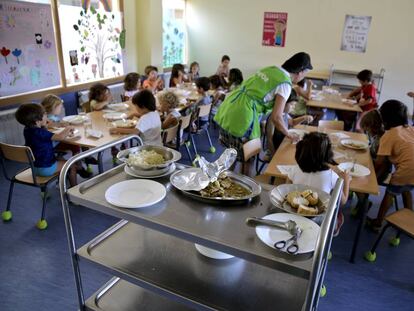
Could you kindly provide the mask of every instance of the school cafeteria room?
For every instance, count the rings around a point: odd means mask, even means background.
[[[127,311],[146,310],[214,310],[349,311],[414,310],[414,215],[413,204],[414,182],[414,41],[409,29],[414,29],[413,0],[367,0],[361,1],[301,0],[0,0],[0,311],[43,310]]]

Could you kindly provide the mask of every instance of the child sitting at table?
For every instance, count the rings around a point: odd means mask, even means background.
[[[228,90],[231,91],[238,87],[243,81],[243,75],[240,69],[236,68],[232,68],[231,70],[230,68],[229,75]]]
[[[199,63],[197,62],[192,62],[190,65],[188,76],[188,82],[194,82],[200,77],[199,72]]]
[[[377,156],[380,140],[385,131],[380,113],[377,109],[375,109],[370,111],[362,117],[360,124],[361,129],[367,134],[369,139],[370,145],[370,151],[372,159],[375,160]]]
[[[172,68],[169,85],[170,89],[172,87],[177,87],[183,83],[184,78],[184,74],[185,70],[184,65],[180,64],[174,64]]]
[[[210,79],[206,77],[200,77],[196,82],[197,89],[197,93],[199,94],[201,98],[198,101],[195,106],[196,108],[202,105],[208,105],[212,103],[212,101],[209,95],[208,96],[208,92],[210,88]],[[198,123],[199,128],[201,128],[205,126],[209,121],[209,116],[204,116],[199,118]]]
[[[28,104],[22,104],[17,110],[15,116],[17,121],[21,124],[25,126],[24,131],[25,145],[31,148],[34,158],[34,175],[44,177],[52,176],[61,170],[65,161],[57,161],[54,151],[53,145],[53,141],[58,140],[62,140],[73,133],[74,129],[72,126],[68,126],[60,132],[56,134],[50,132],[46,129],[47,123],[47,116],[45,110],[41,105],[32,103]],[[72,166],[69,173],[69,181],[71,186],[77,185],[76,176],[78,166]]]
[[[162,146],[161,137],[161,121],[160,116],[156,108],[156,104],[154,96],[150,90],[143,90],[133,96],[132,101],[137,113],[140,117],[134,129],[120,128],[110,128],[110,134],[138,134],[142,140],[145,145],[155,145]]]
[[[143,88],[151,91],[154,93],[158,92],[156,91],[161,91],[164,87],[164,83],[161,77],[158,77],[158,68],[154,66],[147,66],[145,69],[145,74],[147,75],[147,79],[143,82]]]
[[[372,229],[377,230],[381,227],[382,223],[389,208],[392,204],[394,198],[402,193],[403,202],[405,208],[413,209],[412,195],[411,192],[414,188],[414,175],[413,171],[414,163],[414,128],[408,124],[408,118],[407,107],[401,102],[397,100],[387,100],[379,109],[384,126],[385,132],[381,138],[375,162],[375,168],[377,176],[384,176],[388,171],[388,161],[394,165],[395,169],[388,184],[376,219],[368,219],[368,223]]]
[[[291,106],[289,113],[292,117],[297,117],[308,114],[313,116],[313,120],[311,124],[317,126],[319,121],[323,117],[324,113],[322,109],[317,108],[313,108],[307,107],[307,103],[311,98],[313,84],[312,80],[308,79],[303,79],[297,83],[293,88],[298,96],[297,97],[297,101],[293,104]]]
[[[127,74],[124,80],[124,90],[125,90],[124,94],[123,101],[127,101],[131,99],[135,93],[139,92],[141,85],[140,75],[136,72],[132,72]]]
[[[113,100],[112,95],[108,87],[105,85],[101,83],[97,83],[93,85],[92,85],[89,91],[89,110],[87,106],[85,107],[86,112],[97,111],[103,110],[109,103]]]
[[[227,55],[223,55],[221,61],[221,62],[217,69],[216,74],[217,75],[221,78],[228,78],[229,74],[229,70],[230,70],[229,66],[230,62],[230,57]]]
[[[224,86],[219,76],[217,75],[213,75],[209,77],[210,83],[210,89],[208,93],[210,94],[212,105],[211,113],[213,117],[215,116],[218,109],[225,97],[226,92],[225,94]]]
[[[177,95],[173,92],[169,91],[164,91],[158,96],[158,100],[160,105],[160,111],[165,117],[162,123],[162,129],[166,129],[174,126],[178,124],[181,114],[174,108],[177,108],[179,104],[179,99]]]
[[[333,160],[333,152],[330,140],[327,134],[316,132],[312,132],[304,135],[303,139],[297,143],[296,147],[295,158],[298,165],[288,172],[288,183],[308,185],[321,190],[329,194],[334,189],[336,182],[339,177],[344,180],[341,199],[341,206],[345,205],[348,199],[350,182],[351,178],[348,172],[343,172],[336,167],[337,163]],[[339,209],[334,236],[338,235],[340,229],[344,222],[344,215]]]

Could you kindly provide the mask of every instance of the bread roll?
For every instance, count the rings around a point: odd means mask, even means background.
[[[308,216],[313,216],[318,215],[318,210],[317,208],[301,205],[299,205],[298,210],[298,214]]]

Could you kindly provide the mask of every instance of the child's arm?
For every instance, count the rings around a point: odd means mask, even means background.
[[[302,97],[306,100],[310,100],[311,99],[311,95],[313,84],[314,83],[310,80],[307,80],[306,83],[307,83],[307,87],[306,91],[301,87],[296,85],[294,88],[294,89],[298,95]]]
[[[161,127],[163,130],[171,127],[176,125],[177,123],[177,119],[173,116],[170,114],[169,114],[162,123],[162,127]]]
[[[377,155],[377,157],[374,163],[375,171],[377,176],[385,176],[389,171],[389,160],[387,156],[383,156]]]
[[[139,135],[140,133],[138,129],[134,128],[130,129],[131,128],[110,128],[109,130],[110,134],[135,134]]]
[[[342,206],[346,204],[347,200],[348,200],[350,183],[352,179],[352,178],[349,173],[350,172],[340,170],[337,166],[330,165],[331,169],[341,178],[344,180],[343,189],[342,188],[341,204]]]
[[[313,121],[313,117],[310,115],[305,115],[293,119],[289,119],[289,126],[293,127],[304,122],[309,123]]]
[[[373,101],[373,99],[372,98],[366,99],[361,98],[358,103],[357,105],[361,107],[372,103]]]
[[[99,103],[97,102],[93,105],[92,110],[97,111],[99,111],[103,109],[107,106],[108,103],[106,102],[101,102]]]
[[[57,140],[58,141],[63,140],[74,131],[74,127],[72,126],[67,126],[69,127],[65,127],[65,129],[58,133],[55,133],[52,137],[51,139],[53,140]]]
[[[361,87],[359,87],[357,88],[351,92],[349,94],[347,97],[347,98],[351,99],[355,97],[359,97],[361,92]]]

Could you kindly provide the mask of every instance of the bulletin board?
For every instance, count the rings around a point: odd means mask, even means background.
[[[56,47],[51,9],[50,5],[33,3],[2,0],[0,4],[0,97],[18,94],[60,85],[60,78]]]

